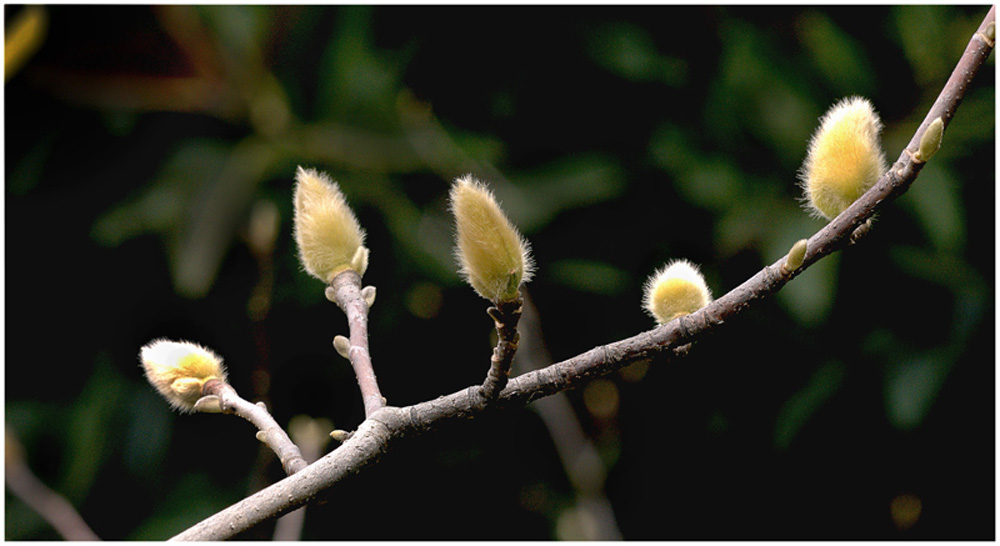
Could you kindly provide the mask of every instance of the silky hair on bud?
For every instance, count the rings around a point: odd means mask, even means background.
[[[678,317],[693,313],[712,301],[712,296],[697,266],[686,260],[674,260],[657,271],[646,281],[644,288],[644,308],[660,325]]]
[[[848,97],[838,102],[821,118],[819,127],[809,142],[807,156],[799,174],[807,208],[816,216],[833,219],[874,185],[887,168],[886,161],[879,139],[882,124],[870,101],[861,97]]]
[[[196,402],[202,397],[202,386],[211,379],[226,380],[226,373],[220,357],[212,351],[200,345],[187,341],[173,341],[166,339],[156,339],[142,347],[139,356],[146,378],[171,405],[182,412],[194,411]]]
[[[365,235],[337,184],[324,174],[312,169],[306,169],[300,166],[297,171],[294,195],[294,232],[301,262],[308,273],[318,279],[328,283],[338,274],[349,269],[355,270],[359,275],[363,275],[368,265],[368,249],[363,246]]]
[[[450,191],[450,205],[455,218],[457,243],[456,256],[460,266],[460,273],[479,295],[495,303],[515,300],[521,284],[530,281],[534,266],[527,241],[517,231],[498,205],[491,191],[482,183],[467,175],[456,180]]]

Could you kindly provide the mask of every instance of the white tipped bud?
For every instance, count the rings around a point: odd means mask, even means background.
[[[815,215],[833,219],[869,189],[887,169],[886,161],[879,139],[882,124],[871,103],[866,99],[859,97],[849,97],[835,104],[820,120],[820,127],[810,140],[807,157],[799,174],[809,208]]]
[[[360,275],[364,275],[368,262],[368,249],[364,247],[364,233],[338,186],[324,174],[314,170],[299,167],[295,177],[297,181],[294,197],[295,213],[294,218],[295,236],[303,266],[310,275],[328,283],[339,273],[352,268]]]
[[[664,324],[677,317],[693,313],[711,302],[712,296],[697,266],[685,260],[677,260],[669,263],[648,279],[644,288],[644,308],[660,324]]]
[[[534,268],[528,244],[507,218],[497,203],[491,191],[484,185],[470,176],[457,178],[450,192],[451,208],[456,220],[457,242],[456,255],[461,268],[460,272],[479,295],[495,303],[514,300],[517,296],[521,284],[530,280]]]
[[[141,348],[140,357],[147,380],[163,395],[172,406],[183,412],[195,411],[204,408],[211,411],[211,404],[203,401],[202,406],[195,406],[202,397],[202,388],[207,381],[213,379],[225,381],[226,376],[221,357],[210,350],[197,344],[186,341],[177,342],[159,338]]]

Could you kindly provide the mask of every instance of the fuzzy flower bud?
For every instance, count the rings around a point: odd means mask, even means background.
[[[530,280],[534,268],[528,244],[503,213],[490,190],[480,182],[468,175],[457,179],[450,192],[451,208],[456,220],[457,238],[457,248],[456,255],[461,268],[460,272],[479,295],[495,303],[514,300],[521,284]]]
[[[676,260],[669,263],[648,279],[644,288],[644,308],[660,324],[664,324],[677,317],[693,313],[711,302],[712,295],[696,265],[684,260]]]
[[[364,245],[364,233],[339,188],[328,176],[315,170],[299,167],[296,174],[297,182],[294,195],[294,229],[301,262],[309,274],[328,283],[338,274],[348,269],[354,270],[362,276],[367,268],[368,250]]]
[[[807,157],[800,172],[800,177],[809,208],[814,215],[833,219],[869,189],[887,169],[886,160],[879,141],[882,124],[871,103],[866,99],[859,97],[849,97],[835,104],[820,120],[820,126],[809,143]]]
[[[226,380],[226,374],[220,357],[210,350],[197,344],[186,341],[177,342],[158,338],[141,348],[140,358],[147,379],[167,400],[172,406],[183,412],[194,411],[196,402],[202,397],[202,386],[210,379]]]

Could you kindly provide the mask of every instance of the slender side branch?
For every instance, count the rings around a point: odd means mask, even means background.
[[[66,541],[96,541],[100,540],[67,499],[51,489],[34,474],[26,463],[21,445],[9,427],[5,432],[5,480],[8,489],[50,524]]]
[[[223,413],[236,414],[255,425],[260,431],[257,437],[275,452],[287,474],[291,475],[305,468],[308,464],[297,447],[262,404],[253,404],[239,396],[230,384],[217,379],[206,381],[202,391],[205,396],[218,396],[219,408]]]
[[[491,358],[491,367],[482,386],[483,396],[488,400],[494,400],[507,384],[510,370],[513,359],[518,347],[519,337],[517,326],[522,313],[522,297],[518,294],[514,300],[497,303],[486,311],[494,320],[498,337],[498,341]]]
[[[904,151],[889,171],[865,194],[808,240],[806,253],[800,266],[793,271],[782,270],[786,260],[784,256],[720,298],[698,311],[632,337],[599,347],[545,368],[512,378],[498,396],[495,404],[486,405],[482,387],[473,386],[439,398],[404,408],[386,406],[373,413],[344,444],[302,471],[271,486],[204,520],[170,540],[217,540],[229,538],[267,519],[287,512],[310,501],[324,490],[376,460],[395,438],[425,432],[440,422],[472,417],[490,408],[522,406],[534,400],[581,385],[633,363],[658,357],[672,358],[683,353],[682,348],[713,328],[718,327],[776,291],[819,259],[849,244],[853,232],[877,211],[906,190],[915,179],[922,165],[915,165],[910,155]],[[906,149],[916,152],[925,128],[937,117],[949,122],[972,79],[992,49],[990,28],[994,23],[996,9],[992,7],[974,36],[941,94]]]
[[[336,276],[327,290],[327,297],[341,308],[347,317],[350,331],[350,346],[348,350],[348,357],[357,378],[365,409],[366,419],[370,417],[385,404],[378,385],[371,360],[368,339],[368,320],[369,304],[362,293],[361,276],[353,270],[348,269]]]

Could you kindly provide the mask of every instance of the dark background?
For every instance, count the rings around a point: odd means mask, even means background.
[[[165,539],[282,476],[279,464],[260,450],[250,425],[230,416],[174,414],[143,379],[137,357],[140,346],[157,337],[194,340],[224,355],[234,387],[250,400],[266,399],[281,424],[304,414],[353,430],[364,416],[355,379],[329,342],[347,329],[343,316],[298,264],[290,223],[292,181],[297,164],[318,167],[338,181],[367,232],[371,259],[364,281],[379,288],[370,326],[372,353],[383,392],[393,406],[416,403],[481,382],[488,367],[492,329],[485,305],[456,275],[446,197],[450,179],[469,171],[489,182],[534,249],[539,274],[527,287],[542,326],[530,332],[556,361],[648,329],[653,323],[640,309],[643,280],[667,260],[685,257],[699,264],[716,296],[728,291],[823,226],[800,209],[796,173],[819,115],[845,95],[869,96],[883,117],[885,155],[894,162],[932,103],[989,6],[806,7],[456,7],[60,6],[42,7],[46,25],[37,53],[5,83],[6,422],[38,477],[70,500],[102,539]],[[994,62],[991,56],[945,134],[943,147],[908,193],[885,209],[865,242],[828,258],[694,347],[687,359],[634,367],[565,395],[600,456],[608,481],[595,494],[611,503],[616,531],[626,539],[993,539],[995,535],[995,241]],[[574,539],[603,524],[587,518],[537,410],[529,407],[456,424],[397,446],[375,466],[331,489],[326,503],[308,508],[304,539]],[[5,537],[10,540],[59,538],[39,517],[7,492]],[[247,235],[252,219],[278,229],[272,247]],[[253,529],[245,538],[268,539],[272,524]],[[6,5],[7,29],[25,8]]]

